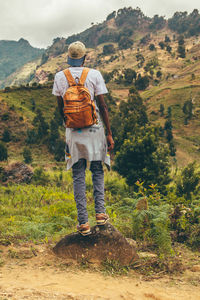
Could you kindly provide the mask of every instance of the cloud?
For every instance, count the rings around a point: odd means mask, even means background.
[[[148,16],[152,16],[156,14],[170,16],[176,11],[191,11],[199,6],[197,0],[192,0],[188,1],[184,0],[132,0],[79,0],[74,1],[70,0],[0,0],[0,28],[3,29],[0,33],[0,40],[3,39],[17,40],[22,37],[28,40],[33,46],[44,47],[52,43],[53,38],[60,37],[66,37],[72,34],[80,32],[89,27],[92,22],[96,23],[105,20],[106,16],[113,11],[125,7],[132,6],[133,8],[140,7],[143,12]]]

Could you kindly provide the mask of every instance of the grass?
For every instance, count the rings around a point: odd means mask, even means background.
[[[27,241],[28,240],[39,241],[51,238],[58,238],[62,235],[74,231],[77,223],[77,213],[73,193],[73,188],[71,172],[64,172],[60,169],[55,167],[46,174],[48,180],[45,186],[42,186],[35,183],[22,185],[13,184],[6,186],[1,186],[0,193],[0,203],[1,207],[0,214],[0,240],[6,243],[6,241],[23,240]],[[105,178],[106,191],[105,196],[107,203],[113,203],[114,201],[110,191],[113,191],[113,195],[119,193],[119,189],[121,190],[120,195],[126,192],[127,187],[124,180],[119,177],[115,173],[111,173],[111,176],[106,173]],[[95,225],[95,217],[91,174],[87,170],[86,179],[87,188],[88,210],[91,225]],[[119,181],[118,188],[114,193],[117,178]],[[115,199],[119,197],[119,195],[115,197]]]

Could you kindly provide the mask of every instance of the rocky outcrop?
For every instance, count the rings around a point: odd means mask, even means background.
[[[77,232],[68,235],[59,241],[53,249],[54,253],[59,256],[68,259],[73,259],[77,261],[84,259],[91,262],[100,263],[107,259],[111,260],[115,260],[122,265],[128,265],[134,262],[138,257],[134,243],[128,242],[124,236],[110,224],[108,223],[102,226],[95,226],[91,228],[91,234],[87,236],[83,236]]]
[[[28,183],[30,182],[33,175],[33,172],[31,168],[25,164],[21,162],[17,162],[10,165],[3,170],[1,170],[2,175],[1,177],[3,182],[6,183],[12,182],[13,183]]]

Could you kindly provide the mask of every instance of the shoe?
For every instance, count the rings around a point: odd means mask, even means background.
[[[91,234],[90,227],[89,223],[87,221],[86,223],[79,225],[77,225],[77,230],[81,235],[85,236]]]
[[[109,220],[109,216],[107,214],[101,213],[97,213],[96,215],[96,219],[97,225],[105,225],[108,220]]]

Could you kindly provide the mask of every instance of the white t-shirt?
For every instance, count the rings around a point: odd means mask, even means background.
[[[104,80],[101,74],[98,70],[92,69],[90,69],[85,82],[84,86],[87,87],[90,92],[91,98],[93,100],[94,100],[94,96],[98,96],[99,95],[108,93]],[[69,85],[63,71],[59,71],[61,72],[56,73],[54,81],[53,89],[52,94],[63,97],[66,91],[69,87]],[[69,69],[74,79],[79,78],[80,78],[81,75],[84,67],[70,67]]]

